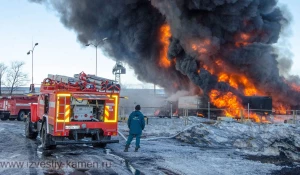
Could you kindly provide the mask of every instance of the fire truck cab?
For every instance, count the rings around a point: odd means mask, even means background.
[[[40,134],[43,149],[52,149],[56,147],[56,145],[75,144],[91,144],[96,147],[105,147],[107,143],[118,143],[120,140],[112,140],[111,137],[117,135],[117,124],[120,86],[112,81],[91,75],[87,75],[83,73],[74,76],[78,79],[62,76],[53,76],[51,75],[42,82],[37,103],[31,103],[31,111],[27,117],[25,127],[25,134],[27,138],[34,139]]]
[[[14,94],[15,95],[10,95],[0,96],[0,116],[1,120],[13,120],[17,119],[19,121],[23,121],[25,115],[29,113],[30,111],[30,103],[36,103],[37,101],[37,97],[35,96],[28,96],[21,94],[20,95]]]

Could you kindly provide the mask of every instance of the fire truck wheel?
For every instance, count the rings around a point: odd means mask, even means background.
[[[4,115],[3,118],[0,119],[3,121],[8,120],[10,115],[8,114],[9,115]]]
[[[24,111],[20,111],[17,118],[18,121],[24,121],[24,117],[25,113]]]
[[[38,135],[38,132],[36,132],[32,131],[32,127],[33,123],[32,123],[30,118],[30,114],[29,112],[28,117],[25,123],[25,134],[27,138],[32,139],[36,139]]]
[[[105,143],[93,143],[93,145],[92,143],[93,147],[105,148],[107,144]],[[105,140],[111,140],[111,137],[109,136],[100,136],[101,141],[102,139]],[[92,138],[92,140],[97,140],[97,139],[96,135],[93,135]]]
[[[56,145],[51,145],[51,141],[52,137],[51,139],[52,136],[45,131],[47,131],[47,127],[46,123],[47,122],[43,123],[43,127],[41,131],[41,136],[42,148],[46,150],[53,149],[57,148],[56,147]]]

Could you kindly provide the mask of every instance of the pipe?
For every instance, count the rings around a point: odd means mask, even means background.
[[[119,131],[118,130],[119,136],[120,134],[122,138],[126,141],[127,141],[126,137]]]
[[[170,139],[174,138],[180,134],[186,131],[187,130],[188,130],[194,127],[202,124],[201,122],[200,124],[196,124],[188,127],[184,129],[181,131],[180,131],[172,136],[166,137],[159,137],[151,138],[141,139],[139,140],[146,141],[154,140],[163,139]],[[123,137],[126,142],[127,140],[123,134],[119,131],[117,132]],[[135,140],[131,141],[134,142],[135,142]]]

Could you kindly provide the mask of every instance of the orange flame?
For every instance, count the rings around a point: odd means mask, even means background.
[[[223,93],[220,92],[216,90],[212,90],[210,93],[210,100],[212,104],[218,108],[225,108],[224,111],[224,115],[228,117],[232,117],[232,118],[241,116],[241,111],[244,109],[242,103],[240,99],[231,92]],[[254,113],[250,113],[250,114],[249,118],[253,119],[256,122],[260,122],[260,119],[258,115]]]
[[[160,41],[162,45],[162,48],[160,52],[160,56],[159,65],[162,67],[166,68],[170,67],[171,63],[167,56],[169,44],[170,44],[170,39],[172,35],[171,34],[171,30],[169,25],[167,24],[165,24],[160,27]]]
[[[274,107],[276,115],[277,114],[285,115],[288,114],[291,109],[290,107],[285,105],[281,103],[275,103]]]
[[[214,70],[213,69],[208,67],[207,65],[203,65],[203,67],[204,69],[212,74],[214,74]]]
[[[209,39],[205,39],[199,44],[192,44],[192,48],[195,52],[196,51],[201,54],[205,54],[209,52],[208,51],[207,47],[210,45],[211,45],[211,41]]]
[[[242,33],[240,37],[244,40],[247,41],[250,39],[250,35],[245,33]]]
[[[222,66],[223,62],[222,60],[218,60],[214,62],[219,66]]]
[[[289,86],[294,90],[300,92],[300,85],[298,85],[295,83],[290,83]]]
[[[244,95],[249,96],[253,95],[257,95],[258,94],[258,90],[257,90],[252,82],[243,75],[234,74],[230,75],[226,73],[222,72],[218,74],[218,81],[221,82],[226,82],[230,84],[230,86],[236,89],[238,89],[240,85],[241,86],[244,88]]]
[[[263,95],[267,94],[267,90],[260,90],[256,87],[255,82],[246,75],[238,70],[232,69],[229,63],[227,66],[226,60],[213,58],[211,60],[200,62],[200,67],[206,70],[218,78],[218,82],[224,82],[228,83],[231,87],[243,92],[244,96]],[[240,98],[233,93],[229,92],[223,93],[217,90],[212,90],[209,94],[210,101],[215,107],[224,109],[224,115],[230,117],[236,117],[238,118],[242,116],[248,117],[257,122],[268,122],[266,117],[264,117],[259,114],[254,112],[250,112],[249,115],[245,113],[245,109]],[[211,47],[211,41],[207,39],[205,40],[201,40],[201,42],[195,42],[191,43],[191,49],[201,54],[207,54]],[[246,46],[252,43],[251,37],[256,33],[251,32],[249,33],[240,33],[235,36],[235,45],[238,47]],[[286,112],[290,108],[284,105],[274,105],[274,108],[282,113]],[[295,90],[300,92],[300,85],[294,84],[289,84],[289,86]],[[200,74],[200,69],[196,71]]]
[[[249,42],[249,40],[251,37],[251,35],[246,33],[242,33],[238,35],[237,34],[236,40],[237,40],[235,44],[237,48],[238,47],[246,46],[252,43]]]
[[[273,102],[273,107],[275,111],[276,114],[284,115],[291,114],[291,106],[288,106],[278,102]],[[300,85],[297,84],[292,82],[288,82],[287,80],[283,79],[283,80],[292,90],[300,92]]]
[[[237,98],[232,92],[228,92],[224,94],[216,90],[212,90],[210,93],[210,100],[216,107],[221,108],[226,108],[225,110],[225,114],[223,115],[230,117],[234,117],[239,116],[240,112],[239,108],[240,109],[244,108],[243,107],[241,104],[240,99]]]

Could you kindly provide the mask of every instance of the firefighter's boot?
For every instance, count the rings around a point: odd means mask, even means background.
[[[126,145],[124,151],[124,152],[128,152],[129,146],[130,145]]]
[[[138,149],[141,147],[136,147],[135,150],[135,152],[138,152]]]

